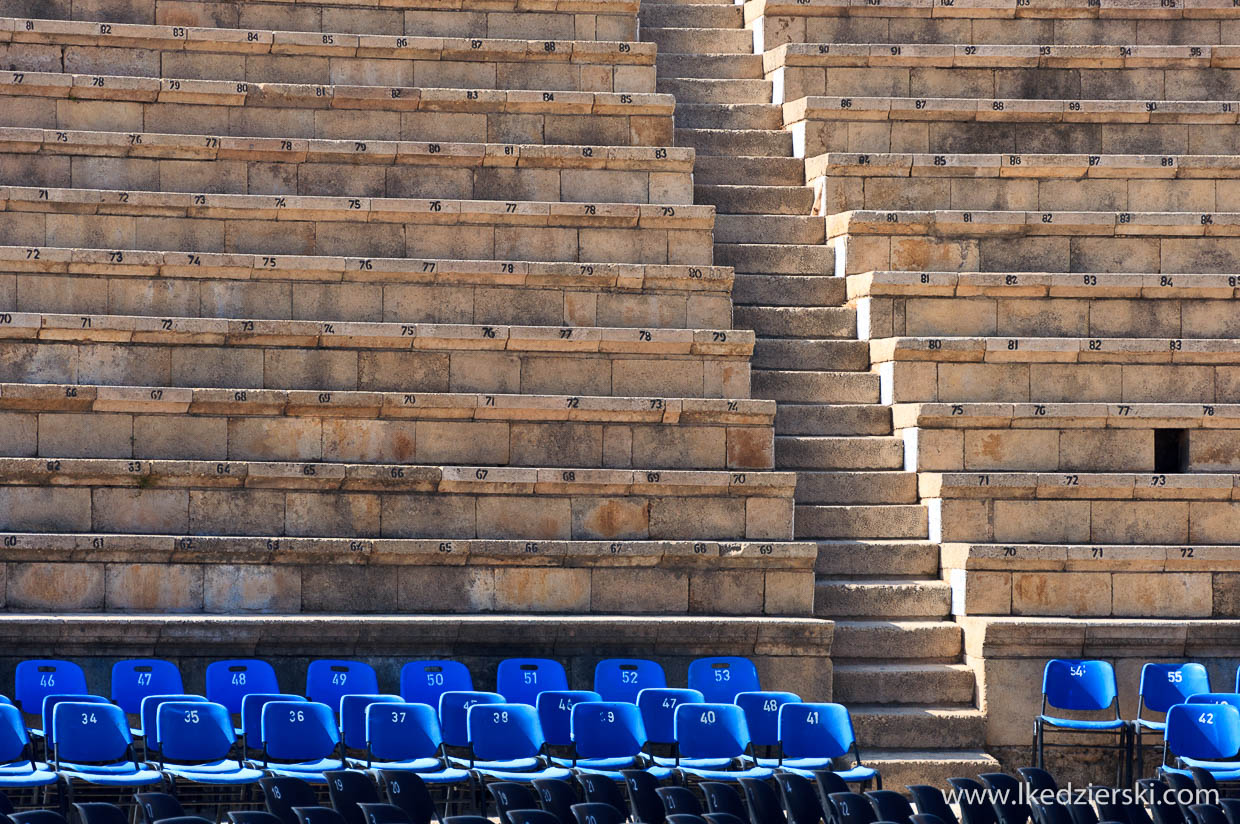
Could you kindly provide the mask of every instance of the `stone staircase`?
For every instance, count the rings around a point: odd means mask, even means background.
[[[904,471],[903,443],[893,435],[890,409],[880,404],[879,375],[870,372],[868,343],[857,339],[856,311],[848,306],[844,278],[834,278],[834,253],[826,243],[824,218],[811,215],[815,193],[806,185],[804,162],[793,156],[793,134],[784,130],[781,106],[772,104],[772,82],[763,79],[762,56],[754,54],[752,32],[744,29],[743,7],[724,3],[644,3],[640,12],[642,39],[658,44],[656,91],[676,94],[675,142],[696,149],[694,203],[716,206],[715,260],[734,267],[734,325],[755,331],[752,385],[754,396],[778,401],[775,446],[777,468],[797,471],[795,538],[819,544],[814,614],[836,620],[834,699],[850,705],[866,761],[880,764],[890,787],[917,782],[941,783],[947,776],[976,774],[996,764],[982,751],[983,718],[975,704],[975,673],[961,661],[962,630],[949,619],[950,589],[939,577],[939,548],[928,541],[927,511],[918,501],[916,473]]]

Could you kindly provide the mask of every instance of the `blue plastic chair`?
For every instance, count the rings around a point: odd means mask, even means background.
[[[440,696],[446,691],[474,691],[472,676],[464,663],[452,660],[422,660],[409,662],[402,666],[400,674],[400,694],[407,703],[421,703],[438,708]]]
[[[404,703],[400,696],[383,694],[375,695],[351,695],[342,696],[338,707],[342,740],[345,749],[361,751],[366,748],[366,734],[365,717],[366,709],[373,703]]]
[[[438,710],[441,732],[445,744],[455,747],[466,747],[470,744],[467,723],[468,709],[476,704],[499,704],[505,702],[503,696],[497,693],[474,691],[448,691],[441,695]]]
[[[666,676],[661,665],[654,661],[642,659],[604,659],[596,665],[594,677],[594,691],[600,695],[602,700],[611,702],[618,701],[636,703],[637,695],[644,688],[663,688],[667,686]]]
[[[208,700],[225,706],[231,715],[239,715],[242,711],[243,696],[256,693],[265,694],[276,694],[280,692],[277,676],[272,666],[266,661],[255,659],[236,659],[211,662],[206,670],[206,696]]]
[[[801,697],[792,692],[762,691],[738,693],[733,702],[743,710],[753,746],[773,747],[779,744],[779,728],[778,724],[780,707],[787,703],[801,703]],[[772,759],[768,766],[773,766],[776,760]]]
[[[270,701],[263,704],[261,716],[262,767],[274,775],[300,778],[311,783],[326,783],[323,772],[345,768],[340,759],[334,757],[341,741],[332,707],[320,702],[300,701]]]
[[[755,665],[750,659],[742,657],[712,657],[694,660],[689,666],[688,679],[688,688],[700,691],[707,703],[732,703],[738,693],[760,691],[761,687]]]
[[[498,668],[496,692],[500,693],[509,703],[523,703],[535,707],[537,695],[543,691],[563,691],[569,689],[566,673],[562,665],[557,661],[549,659],[525,658],[515,658],[501,661]]]
[[[592,775],[618,782],[626,780],[619,770],[643,767],[642,752],[646,743],[646,734],[639,709],[634,703],[616,701],[612,702],[584,702],[573,705],[570,723],[575,757],[572,763],[578,775]],[[671,768],[659,766],[650,766],[645,769],[660,781],[670,776]]]
[[[707,781],[735,781],[743,777],[764,779],[772,777],[773,771],[769,768],[758,766],[735,770],[691,766],[694,759],[726,759],[730,763],[749,755],[750,738],[743,710],[734,704],[708,703],[701,704],[681,704],[675,710],[675,727],[677,746],[677,759],[676,768],[679,775]]]
[[[55,707],[62,703],[69,702],[107,704],[111,703],[106,697],[95,695],[72,695],[51,694],[44,696],[41,715],[41,720],[46,741],[45,742],[49,749],[55,740],[53,721]]]
[[[1201,703],[1208,704],[1230,704],[1240,710],[1240,694],[1234,693],[1223,693],[1205,692],[1203,693],[1195,693],[1182,703],[1197,704]]]
[[[1064,743],[1046,743],[1045,734],[1048,728],[1063,733],[1087,734],[1114,733],[1118,739],[1115,745],[1100,748],[1120,750],[1121,755],[1117,769],[1117,786],[1126,786],[1132,782],[1125,779],[1131,774],[1132,754],[1129,723],[1121,718],[1115,674],[1110,663],[1098,660],[1052,659],[1045,665],[1042,688],[1042,708],[1034,723],[1033,749],[1036,754],[1035,767],[1044,768],[1044,747],[1049,746],[1070,746]],[[1048,708],[1082,712],[1102,713],[1111,709],[1110,717],[1082,719],[1061,717],[1048,714]]]
[[[262,745],[262,712],[265,704],[276,701],[293,702],[307,702],[304,697],[292,694],[270,693],[250,693],[242,697],[241,726],[241,732],[244,758],[248,750],[260,750]]]
[[[1200,663],[1146,663],[1142,668],[1139,685],[1137,714],[1133,724],[1135,735],[1135,756],[1140,764],[1144,750],[1142,735],[1144,731],[1153,731],[1161,735],[1165,729],[1165,720],[1152,720],[1143,716],[1146,710],[1164,715],[1170,707],[1176,704],[1189,702],[1191,695],[1210,692],[1208,672]]]
[[[651,688],[639,691],[637,703],[646,733],[648,743],[663,745],[672,745],[676,744],[675,721],[675,711],[681,705],[687,703],[705,703],[702,693],[696,690],[680,688]],[[693,766],[723,768],[731,762],[727,759],[714,759],[707,762],[698,762]],[[661,766],[673,766],[677,763],[675,757],[655,755],[652,761]]]
[[[84,673],[80,666],[72,662],[48,659],[34,659],[19,662],[16,668],[14,686],[14,699],[18,707],[26,714],[35,715],[41,712],[44,698],[49,695],[81,695],[89,693]]]
[[[149,695],[179,695],[185,693],[180,671],[173,662],[157,659],[131,659],[115,662],[111,672],[111,700],[123,709],[126,714],[136,715],[140,713],[141,699]]]
[[[503,703],[499,704],[476,704],[470,707],[467,714],[467,725],[471,746],[471,768],[480,776],[499,781],[527,782],[536,779],[568,779],[572,773],[563,767],[541,766],[545,742],[535,707],[522,703]],[[509,764],[534,758],[540,766],[526,771],[489,766],[488,764]]]
[[[547,744],[554,746],[568,746],[572,745],[571,722],[572,708],[579,703],[592,701],[597,702],[601,700],[599,694],[593,691],[575,690],[550,690],[539,693],[536,699],[536,707],[541,728]]]
[[[132,741],[124,710],[116,705],[84,702],[63,701],[56,704],[52,713],[52,766],[68,783],[77,780],[92,784],[120,787],[138,787],[163,783],[161,772],[140,767],[133,754]]]
[[[443,740],[437,716],[434,709],[424,704],[412,703],[372,703],[365,708],[365,724],[367,745],[365,765],[367,769],[415,771],[426,783],[448,784],[469,781],[471,777],[467,771],[447,766],[442,751]]]
[[[228,757],[236,740],[231,715],[225,705],[203,701],[165,701],[158,704],[154,724],[147,736],[154,735],[160,769],[177,778],[200,784],[225,785],[241,785],[257,783],[264,774]]]
[[[58,782],[57,775],[45,764],[32,760],[30,740],[23,719],[21,711],[11,704],[0,705],[0,789],[48,786]]]
[[[377,675],[371,666],[363,662],[343,660],[321,659],[310,662],[307,672],[305,696],[309,701],[323,703],[337,711],[340,706],[340,699],[347,694],[379,694]]]
[[[131,728],[131,734],[135,736],[144,736],[151,739],[144,741],[145,752],[149,755],[155,748],[155,741],[153,736],[156,726],[158,708],[164,703],[172,701],[206,703],[207,699],[202,696],[185,694],[183,695],[150,695],[143,697],[140,703],[139,716],[141,727],[137,729]]]
[[[849,755],[854,759],[854,765],[844,770],[833,770],[834,775],[846,782],[865,784],[873,780],[877,788],[881,789],[881,776],[877,770],[863,764],[849,712],[843,705],[836,703],[793,703],[784,703],[779,710],[778,726],[781,750],[778,766],[782,771],[799,775],[811,780],[816,780],[815,771],[832,770],[834,759]]]
[[[1216,781],[1232,781],[1240,779],[1240,762],[1228,761],[1240,754],[1240,711],[1228,703],[1212,704],[1177,704],[1167,711],[1164,756],[1160,772],[1191,776],[1190,767],[1196,767],[1210,773]],[[1173,767],[1166,762],[1169,755],[1178,759],[1179,767]]]

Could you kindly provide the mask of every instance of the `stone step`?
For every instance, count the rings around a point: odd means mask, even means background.
[[[715,243],[748,243],[806,245],[819,245],[825,242],[825,223],[821,217],[804,214],[782,214],[761,213],[757,214],[716,214]],[[764,186],[759,187],[741,186],[707,187],[698,186],[694,190],[703,189],[731,192],[752,189],[761,192],[766,189],[782,192],[802,187]],[[697,196],[697,202],[706,203],[711,201]]]
[[[938,574],[940,562],[938,545],[930,542],[914,541],[842,541],[819,541],[816,572],[821,576],[835,580],[863,577],[878,574],[886,576],[911,576],[931,578]],[[800,480],[805,473],[798,473],[798,496],[800,496]]]
[[[734,304],[749,306],[787,306],[829,308],[842,306],[846,299],[844,279],[814,275],[771,275],[743,274],[734,276],[732,295]],[[720,234],[716,228],[716,237]]]
[[[863,749],[864,763],[881,771],[884,779],[884,787],[899,789],[916,784],[928,784],[940,787],[947,787],[947,779],[953,777],[974,777],[982,773],[998,771],[1002,767],[994,757],[979,749],[949,749],[885,750]],[[929,739],[922,746],[935,744],[934,739]]]
[[[717,129],[730,130],[778,130],[782,125],[782,117],[780,107],[761,103],[738,103],[734,104],[678,102],[675,112],[675,123],[678,128]]]
[[[762,244],[744,243],[715,243],[715,264],[732,266],[740,274],[777,274],[830,275],[834,272],[835,260],[833,248],[825,245]]]
[[[640,13],[642,28],[659,27],[703,28],[720,29],[744,29],[743,7],[738,5],[704,4],[694,0],[693,4],[643,4]]]
[[[771,104],[771,81],[752,79],[682,78],[663,77],[657,80],[656,89],[659,93],[673,94],[679,104]]]
[[[832,655],[837,664],[867,662],[875,660],[889,664],[894,659],[925,662],[958,663],[961,652],[962,630],[958,624],[945,621],[866,621],[836,620]]]
[[[924,506],[916,505],[856,505],[852,506],[798,505],[795,514],[796,528],[795,533],[799,541],[822,538],[900,538],[923,539],[928,536],[927,512]]]
[[[878,403],[878,377],[868,373],[767,370],[755,369],[752,373],[752,397],[783,401],[829,403]]]
[[[793,135],[781,129],[724,129],[702,128],[676,128],[674,135],[675,146],[693,147],[699,154],[725,156],[730,157],[736,155],[752,156],[791,157],[793,148]]]
[[[833,437],[815,436],[777,436],[775,440],[776,464],[786,469],[841,470],[869,470],[898,469],[903,463],[903,444],[900,438],[878,436],[860,437],[838,436]]]
[[[804,184],[804,162],[798,158],[698,155],[693,166],[694,179],[697,184],[799,186]]]
[[[896,748],[924,746],[928,741],[941,748],[958,749],[981,747],[984,743],[984,716],[978,709],[933,705],[898,705],[854,704],[849,707],[858,740],[876,748]]]
[[[863,704],[915,704],[972,705],[975,699],[976,674],[966,664],[934,664],[872,663],[838,664],[833,672],[833,699],[847,705]]]
[[[691,54],[696,53],[720,53],[753,54],[754,45],[752,32],[745,29],[666,27],[649,27],[643,26],[640,33],[642,41],[656,43],[660,54],[669,53]]]
[[[782,369],[869,372],[870,364],[868,343],[863,341],[826,339],[822,340],[766,339],[762,338],[755,342],[752,365],[756,369]],[[861,403],[871,403],[876,402],[867,400]]]
[[[890,435],[892,431],[890,410],[886,407],[876,404],[785,404],[779,404],[775,427],[776,435]]]
[[[764,74],[761,55],[753,54],[683,54],[666,53],[658,55],[656,66],[657,78],[696,78],[731,79],[747,79],[760,80],[764,78]]]
[[[916,473],[888,471],[874,472],[855,471],[843,472],[818,472],[802,470],[798,472],[797,500],[804,504],[915,504],[918,500]]]
[[[864,580],[818,580],[814,599],[816,616],[823,617],[839,617],[899,619],[943,619],[950,613],[951,591],[947,583],[941,580],[868,579]]]
[[[694,186],[694,202],[698,204],[714,205],[719,213],[738,215],[772,215],[809,216],[813,205],[813,189],[805,186],[745,185],[705,185],[699,184]],[[812,218],[806,223],[811,226],[826,226],[822,218]],[[772,237],[766,242],[779,242]]]
[[[737,328],[754,330],[756,334],[765,336],[815,338],[851,338],[856,322],[855,310],[848,307],[804,307],[736,306],[733,313],[733,322]]]

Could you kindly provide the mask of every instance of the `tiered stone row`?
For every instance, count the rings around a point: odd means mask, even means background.
[[[750,331],[731,329],[732,269],[712,265],[713,207],[693,205],[693,151],[672,146],[674,98],[655,92],[654,47],[636,41],[637,4],[628,0],[550,0],[538,3],[189,2],[37,2],[9,4],[0,23],[0,425],[0,528],[4,534],[6,605],[11,612],[558,613],[590,652],[667,653],[670,666],[706,648],[758,656],[771,682],[812,695],[830,691],[830,622],[762,618],[812,614],[814,548],[792,542],[794,475],[774,471],[773,402],[749,399]],[[504,650],[505,631],[483,629],[444,654],[581,652],[549,632],[530,649]],[[706,642],[702,629],[720,614],[755,618]],[[112,618],[99,617],[95,631],[118,646],[129,642]],[[631,617],[645,614],[680,616],[641,628]],[[445,619],[443,639],[470,632]],[[630,617],[585,622],[587,612]],[[293,643],[282,655],[319,652]]]

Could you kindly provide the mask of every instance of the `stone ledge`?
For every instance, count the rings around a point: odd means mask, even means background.
[[[766,51],[762,57],[766,74],[786,67],[854,67],[1027,68],[1086,69],[1231,68],[1240,67],[1240,45],[1166,45],[1116,44],[1096,45],[978,44],[974,45],[922,43],[787,43]],[[876,12],[881,7],[867,6]],[[969,3],[976,9],[981,4]]]
[[[1240,13],[1236,7],[1211,0],[1180,0],[1171,4],[1141,0],[1137,2],[1117,0],[1036,0],[1027,3],[1016,0],[975,0],[957,5],[951,0],[901,0],[897,3],[874,5],[864,0],[749,0],[745,4],[745,19],[748,23],[764,16],[783,17],[884,17],[1038,19],[1145,19],[1216,18],[1235,19]]]
[[[871,271],[848,275],[848,295],[851,301],[867,297],[1050,297],[1069,298],[1228,299],[1240,297],[1240,276],[1225,274],[1181,274],[1127,273],[957,272]]]
[[[902,403],[893,405],[893,427],[897,430],[914,427],[944,429],[1044,429],[1095,428],[1145,429],[1150,427],[1220,429],[1240,429],[1240,404],[1137,403],[1129,404],[1085,403],[960,403]],[[3,397],[3,385],[0,385],[0,405]]]
[[[875,153],[829,152],[806,159],[806,179],[811,182],[820,177],[975,178],[1001,178],[1017,180],[1034,178],[1079,180],[1083,179],[1192,179],[1196,180],[1233,179],[1240,176],[1240,157],[1230,155],[1062,154],[1017,153],[995,154],[953,153]]]
[[[1240,360],[1240,346],[1235,339],[1225,338],[1021,337],[903,337],[874,339],[869,342],[872,363],[903,362],[965,363],[1116,363],[1163,364],[1233,364]]]
[[[1220,501],[1240,499],[1240,475],[1196,473],[1179,474],[1161,473],[1091,473],[1029,472],[941,473],[923,472],[918,475],[919,493],[923,499],[1048,499],[1167,500],[1211,500]]]

